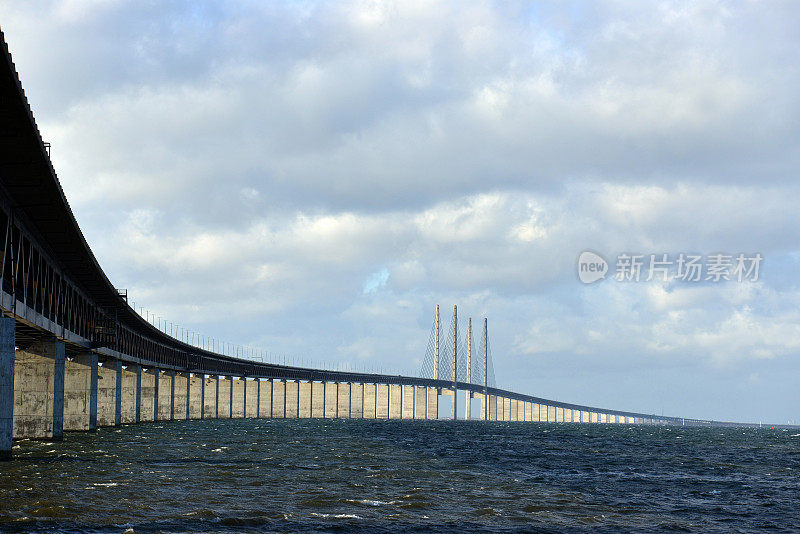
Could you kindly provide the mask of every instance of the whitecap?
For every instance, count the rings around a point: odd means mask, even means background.
[[[372,506],[377,506],[393,504],[393,502],[388,502],[384,501],[376,500],[363,499],[363,500],[356,501],[362,504]]]

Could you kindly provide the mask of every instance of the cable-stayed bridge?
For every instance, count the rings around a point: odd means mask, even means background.
[[[731,424],[604,409],[554,401],[498,388],[495,383],[486,320],[474,334],[471,322],[460,328],[455,308],[450,330],[442,330],[438,307],[420,377],[332,370],[254,361],[222,354],[169,335],[140,316],[108,279],[90,249],[74,217],[49,158],[49,145],[43,142],[3,36],[0,71],[0,287],[0,456],[10,459],[13,438],[61,439],[64,431],[92,431],[99,427],[159,420],[247,417],[298,418],[437,419],[441,395],[453,396],[451,416],[455,419],[457,391],[480,401],[480,418],[492,421],[528,421],[647,424]]]

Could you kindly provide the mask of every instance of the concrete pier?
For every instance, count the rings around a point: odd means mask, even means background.
[[[375,413],[376,401],[376,384],[364,384],[363,389],[363,394],[364,398],[363,405],[363,418],[368,419],[375,419],[376,415]]]
[[[231,393],[232,399],[230,407],[230,418],[243,418],[245,414],[245,380],[241,378],[234,379],[232,377],[230,381],[231,387]]]
[[[389,419],[401,419],[401,405],[402,401],[401,396],[401,386],[397,385],[390,385],[390,396]]]
[[[298,418],[299,390],[299,381],[288,381],[285,383],[286,391],[286,405],[285,418]]]
[[[173,377],[172,372],[159,370],[157,374],[157,420],[162,421],[167,421],[172,419],[173,389]]]
[[[338,383],[338,418],[349,419],[351,415],[350,410],[350,383]]]
[[[298,418],[310,418],[313,416],[312,411],[312,382],[304,381],[298,383],[298,393],[299,397],[298,400],[299,404],[298,409]]]
[[[362,419],[364,410],[364,385],[360,383],[350,383],[350,418],[357,419]]]
[[[414,386],[414,419],[418,420],[422,420],[426,419],[427,403],[427,388]]]
[[[14,384],[16,321],[12,318],[0,317],[0,460],[10,460],[12,456],[12,446],[14,431],[13,409],[14,405]]]
[[[311,417],[320,419],[324,417],[324,382],[311,382]]]
[[[323,385],[324,393],[323,391],[324,418],[329,419],[335,418],[337,413],[337,384],[333,382],[325,382]]]
[[[135,381],[135,416],[134,421],[138,424],[141,420],[142,390],[142,377],[143,369],[138,365],[133,368],[136,374]]]
[[[426,415],[426,419],[430,420],[434,420],[438,419],[438,393],[436,388],[427,388],[427,398]]]
[[[25,350],[16,350],[13,371],[13,392],[14,396],[13,415],[13,437],[18,438],[45,438],[57,441],[63,438],[64,367],[65,363],[64,345],[61,341],[38,342]]]
[[[173,391],[172,400],[173,404],[172,409],[172,420],[184,420],[188,418],[187,409],[189,408],[188,401],[190,394],[190,379],[188,373],[173,373],[173,378],[172,385]]]
[[[204,384],[203,417],[205,419],[213,419],[217,417],[217,396],[218,390],[217,386],[218,382],[218,376],[214,375],[209,375],[204,378]]]
[[[156,397],[156,376],[157,370],[152,369],[142,370],[140,376],[139,414],[138,421],[154,421],[154,409],[157,408]]]
[[[401,392],[402,407],[401,416],[402,419],[414,419],[415,403],[415,386],[405,385],[401,387],[402,391]]]
[[[272,418],[285,418],[286,413],[285,408],[285,382],[281,380],[276,379],[271,381],[272,385]]]
[[[389,386],[385,384],[377,384],[376,401],[376,419],[389,419]]]
[[[259,388],[261,380],[250,380],[245,382],[245,394],[246,408],[244,416],[248,418],[257,418],[259,415]]]
[[[231,418],[232,396],[232,377],[228,376],[223,377],[218,377],[217,386],[218,384],[217,417],[223,419]]]
[[[84,353],[65,360],[64,391],[64,416],[63,429],[69,431],[87,431],[96,429],[96,391],[97,355],[89,353]],[[94,397],[94,429],[91,423],[92,416],[91,411],[92,397]],[[96,383],[92,383],[94,377]]]
[[[264,418],[272,418],[272,380],[259,380],[259,417]]]
[[[121,370],[121,362],[118,360],[104,360],[101,367],[98,361],[97,392],[97,427],[106,427],[115,426],[121,424],[121,398],[118,399],[118,392],[121,391],[121,383],[122,377]]]
[[[203,374],[193,374],[189,377],[188,394],[188,399],[189,397],[187,419],[202,419],[205,408],[205,402],[203,396],[205,383]]]

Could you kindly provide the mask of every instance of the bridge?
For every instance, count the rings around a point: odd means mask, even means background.
[[[455,419],[457,391],[480,401],[480,419],[494,421],[653,424],[733,424],[597,408],[555,401],[501,389],[490,383],[487,324],[484,319],[482,350],[473,351],[471,323],[465,364],[455,308],[451,348],[441,352],[439,311],[437,306],[432,355],[425,359],[428,371],[418,377],[318,369],[252,361],[201,348],[160,330],[138,314],[105,275],[81,232],[62,189],[24,93],[3,33],[0,62],[0,238],[3,242],[0,265],[0,457],[10,459],[14,438],[62,439],[64,431],[92,431],[100,427],[151,421],[215,418],[300,418],[437,419],[441,395],[453,396],[451,417]]]

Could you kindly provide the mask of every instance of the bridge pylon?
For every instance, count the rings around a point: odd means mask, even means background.
[[[457,420],[457,367],[458,351],[457,352],[458,341],[457,305],[454,305],[453,316],[453,333],[452,366],[452,377],[453,401],[451,407],[452,420]]]

